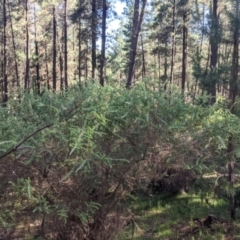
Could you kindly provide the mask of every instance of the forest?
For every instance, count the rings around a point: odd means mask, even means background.
[[[0,90],[0,239],[9,240],[142,240],[146,239],[173,240],[240,240],[240,102],[239,53],[240,27],[240,0],[34,0],[1,0],[0,5]]]

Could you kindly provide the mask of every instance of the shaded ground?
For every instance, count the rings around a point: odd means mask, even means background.
[[[132,200],[131,205],[134,210],[135,214],[134,224],[131,224],[125,228],[125,231],[121,233],[118,239],[121,240],[127,239],[140,240],[146,239],[183,240],[194,240],[192,239],[207,240],[216,239],[231,240],[240,239],[240,211],[237,212],[237,221],[233,224],[228,217],[228,206],[225,201],[218,199],[212,199],[210,198],[208,203],[204,202],[196,195],[186,195],[184,196],[170,197],[164,196],[138,197],[134,200]],[[204,221],[208,220],[208,215],[216,217],[211,223],[206,225]]]

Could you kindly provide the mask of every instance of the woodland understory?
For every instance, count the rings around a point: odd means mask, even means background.
[[[240,0],[168,0],[127,0],[123,1],[95,0],[64,0],[58,1],[38,0],[2,0],[0,4],[0,88],[1,92],[0,119],[0,239],[8,240],[15,239],[104,240],[179,239],[240,239],[240,214],[238,208],[240,204],[239,170],[240,148],[239,52]]]
[[[137,216],[134,212],[134,198],[140,196],[150,199],[163,193],[188,195],[197,194],[203,203],[208,203],[213,199],[226,201],[220,217],[229,223],[233,221],[238,222],[238,174],[239,139],[240,129],[238,116],[230,112],[225,102],[219,101],[211,107],[184,103],[180,89],[172,88],[171,97],[163,88],[157,90],[149,81],[130,89],[120,89],[107,86],[103,88],[97,84],[91,84],[87,87],[71,86],[65,93],[57,94],[47,90],[42,96],[32,93],[26,93],[8,101],[8,107],[1,108],[2,121],[0,126],[1,132],[1,191],[0,206],[1,234],[3,239],[28,239],[66,239],[114,239],[127,227],[137,221]],[[234,185],[229,180],[229,154],[227,150],[229,142],[229,134],[231,134],[234,147],[231,156],[234,160]],[[209,208],[205,217],[216,213]],[[191,221],[199,216],[193,214]],[[152,179],[156,179],[156,185],[153,185]]]

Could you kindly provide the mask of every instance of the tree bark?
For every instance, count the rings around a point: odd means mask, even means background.
[[[78,79],[80,85],[81,83],[81,24],[82,26],[81,20],[81,16],[80,14],[78,21]]]
[[[188,6],[188,1],[187,1],[185,6],[184,7],[183,14],[183,18],[182,35],[183,40],[182,43],[182,84],[181,88],[182,90],[182,94],[184,95],[186,79],[187,60],[187,43],[188,33],[187,20],[188,14],[187,16]]]
[[[17,87],[20,87],[19,75],[18,68],[18,60],[16,52],[16,48],[15,37],[14,33],[12,20],[10,7],[9,4],[9,0],[8,3],[8,12],[10,25],[11,29],[12,41],[13,49],[14,59],[15,71],[15,75],[16,79]]]
[[[57,26],[56,22],[56,18],[55,7],[54,4],[52,8],[53,20],[52,18],[53,26],[53,51],[52,60],[53,58],[52,73],[53,89],[55,92],[56,90],[57,85],[57,81],[56,64],[57,56],[56,41],[57,33],[56,24]]]
[[[92,79],[95,79],[96,69],[96,49],[97,33],[97,13],[96,4],[96,0],[92,0],[92,37],[91,35],[92,41]]]
[[[238,91],[238,83],[239,57],[239,14],[239,1],[236,1],[236,6],[235,10],[236,10],[234,18],[238,20],[232,24],[234,24],[233,29],[234,27],[233,36],[233,45],[232,66],[231,77],[230,86],[230,90],[231,102],[230,111],[232,114],[236,114],[236,104],[235,104]],[[228,169],[230,189],[232,189],[233,191],[234,185],[234,169],[233,150],[234,149],[233,142],[233,136],[231,133],[228,140],[228,149],[227,149],[229,157]],[[231,193],[230,198],[230,216],[232,220],[236,220],[236,214],[235,197],[233,193]]]
[[[64,45],[63,47],[63,42],[59,40],[59,36],[56,37],[58,37],[58,41],[59,45],[58,43],[59,61],[59,67],[60,83],[60,90],[63,90],[64,86],[64,82],[63,71],[64,68],[63,63],[63,56],[62,58],[63,51]],[[64,34],[62,31],[62,37],[64,37],[63,34]]]
[[[29,37],[28,20],[28,0],[26,0],[25,3],[25,29],[26,33],[25,38],[26,44],[25,48],[26,46],[26,52],[25,56],[26,54],[25,63],[25,71],[24,88],[25,90],[29,89]]]
[[[137,49],[138,40],[139,34],[141,30],[142,20],[143,22],[144,13],[147,1],[148,0],[143,0],[141,9],[140,18],[139,15],[139,4],[140,6],[139,0],[135,0],[134,6],[134,10],[132,27],[131,44],[130,49],[130,53],[129,64],[127,81],[126,86],[127,88],[131,88],[133,82],[134,76],[135,61]]]
[[[8,100],[8,84],[7,67],[7,49],[6,47],[7,43],[6,39],[7,41],[6,33],[7,21],[6,4],[6,0],[3,0],[3,101],[4,105],[2,106],[6,106],[6,104]]]
[[[47,89],[50,90],[49,76],[48,63],[48,57],[47,44],[46,39],[44,43],[45,49],[45,63],[46,73],[47,85]]]
[[[37,39],[37,35],[36,18],[35,4],[34,6],[34,25],[35,31],[34,35],[35,39],[34,41],[35,45],[35,55],[36,59],[35,59],[36,75],[36,82],[37,94],[40,95],[40,71],[39,56],[38,43]]]
[[[65,88],[68,88],[68,49],[67,32],[67,0],[64,0],[64,80]]]
[[[101,86],[104,86],[105,78],[105,70],[104,72],[106,61],[105,57],[106,41],[106,27],[107,9],[107,1],[105,0],[103,0],[102,13],[102,42],[101,51],[100,68],[100,82]]]
[[[145,58],[144,48],[143,39],[143,38],[141,34],[141,44],[142,58],[142,78],[143,80],[146,75],[146,71]]]
[[[210,37],[211,54],[210,67],[211,75],[211,79],[209,84],[208,95],[210,95],[210,104],[213,105],[216,101],[216,70],[218,58],[218,45],[219,39],[218,41],[219,35],[218,31],[219,33],[218,14],[218,0],[213,0],[212,19],[212,23]]]
[[[175,21],[176,15],[175,17],[176,13],[176,0],[173,1],[172,12],[172,42],[171,57],[171,61],[170,78],[170,84],[174,83],[173,82],[174,74],[174,67],[175,51]]]

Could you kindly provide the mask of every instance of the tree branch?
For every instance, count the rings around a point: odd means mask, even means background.
[[[0,156],[0,160],[1,159],[13,152],[17,150],[19,147],[20,146],[30,138],[37,133],[45,129],[46,128],[48,128],[52,126],[53,125],[55,124],[53,123],[46,125],[38,129],[32,133],[27,136],[12,148],[2,155]]]

